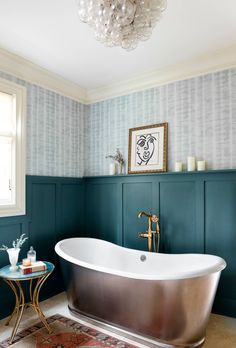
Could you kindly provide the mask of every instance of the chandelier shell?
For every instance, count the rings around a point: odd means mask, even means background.
[[[110,47],[119,46],[127,50],[131,50],[137,47],[138,42],[146,40],[150,37],[152,30],[160,19],[162,12],[165,10],[167,1],[165,0],[84,0],[77,0],[79,10],[78,11],[81,21],[89,24],[94,30],[96,39],[101,42]]]

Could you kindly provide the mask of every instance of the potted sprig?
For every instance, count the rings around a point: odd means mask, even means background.
[[[10,263],[11,265],[10,270],[12,271],[16,271],[18,267],[17,265],[20,249],[24,243],[28,238],[29,237],[25,237],[25,234],[22,234],[19,239],[14,240],[11,247],[10,248],[5,245],[2,245],[2,247],[0,247],[0,251],[7,251],[9,258]]]
[[[107,155],[106,158],[110,158],[116,162],[117,162],[119,167],[118,174],[122,174],[123,172],[124,163],[125,163],[123,156],[118,148],[116,150],[116,154],[114,155]],[[115,168],[114,171],[115,172],[111,174],[113,174],[117,173],[116,172]]]

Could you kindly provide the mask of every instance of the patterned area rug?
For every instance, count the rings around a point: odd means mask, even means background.
[[[70,319],[57,314],[46,319],[54,332],[49,335],[41,322],[40,322],[23,331],[19,332],[15,337],[14,343],[11,346],[9,343],[9,339],[0,342],[0,348],[5,348],[10,346],[15,348],[30,348],[34,347],[39,348],[75,348],[79,347],[90,348],[106,347],[117,348],[138,348],[135,346],[108,335]]]

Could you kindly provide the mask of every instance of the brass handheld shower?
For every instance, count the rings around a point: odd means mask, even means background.
[[[152,243],[153,245],[153,249],[155,252],[159,252],[160,244],[160,237],[159,218],[158,219],[157,215],[152,215],[151,213],[147,213],[143,211],[142,211],[138,213],[138,218],[141,218],[144,214],[144,216],[148,217],[148,230],[144,233],[138,233],[139,237],[146,238],[148,239],[148,249],[151,253],[152,249]],[[156,225],[156,230],[153,231],[152,228],[152,223],[155,223]],[[158,241],[157,248],[156,245],[156,236],[157,234]]]

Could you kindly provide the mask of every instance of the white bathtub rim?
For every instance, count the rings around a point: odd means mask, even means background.
[[[69,255],[63,251],[62,251],[60,247],[62,243],[72,239],[77,240],[84,239],[90,239],[98,241],[101,241],[100,239],[92,238],[75,237],[73,238],[64,239],[58,242],[55,246],[55,252],[62,258],[67,261],[79,266],[93,270],[106,273],[123,277],[135,279],[152,280],[171,280],[188,279],[205,276],[215,273],[221,272],[227,265],[224,259],[218,256],[206,254],[163,254],[163,255],[168,256],[166,255],[174,256],[183,255],[191,257],[191,256],[196,255],[212,256],[219,262],[215,265],[210,267],[206,267],[197,271],[185,272],[178,271],[178,273],[165,275],[161,274],[153,275],[138,273],[132,273],[124,271],[117,270],[107,267],[100,266],[80,260],[79,259]],[[141,256],[141,254],[148,254],[148,252],[140,250],[126,248],[104,240],[102,242],[112,245],[114,247],[127,249],[133,252],[139,252]],[[158,255],[162,255],[161,253]]]

